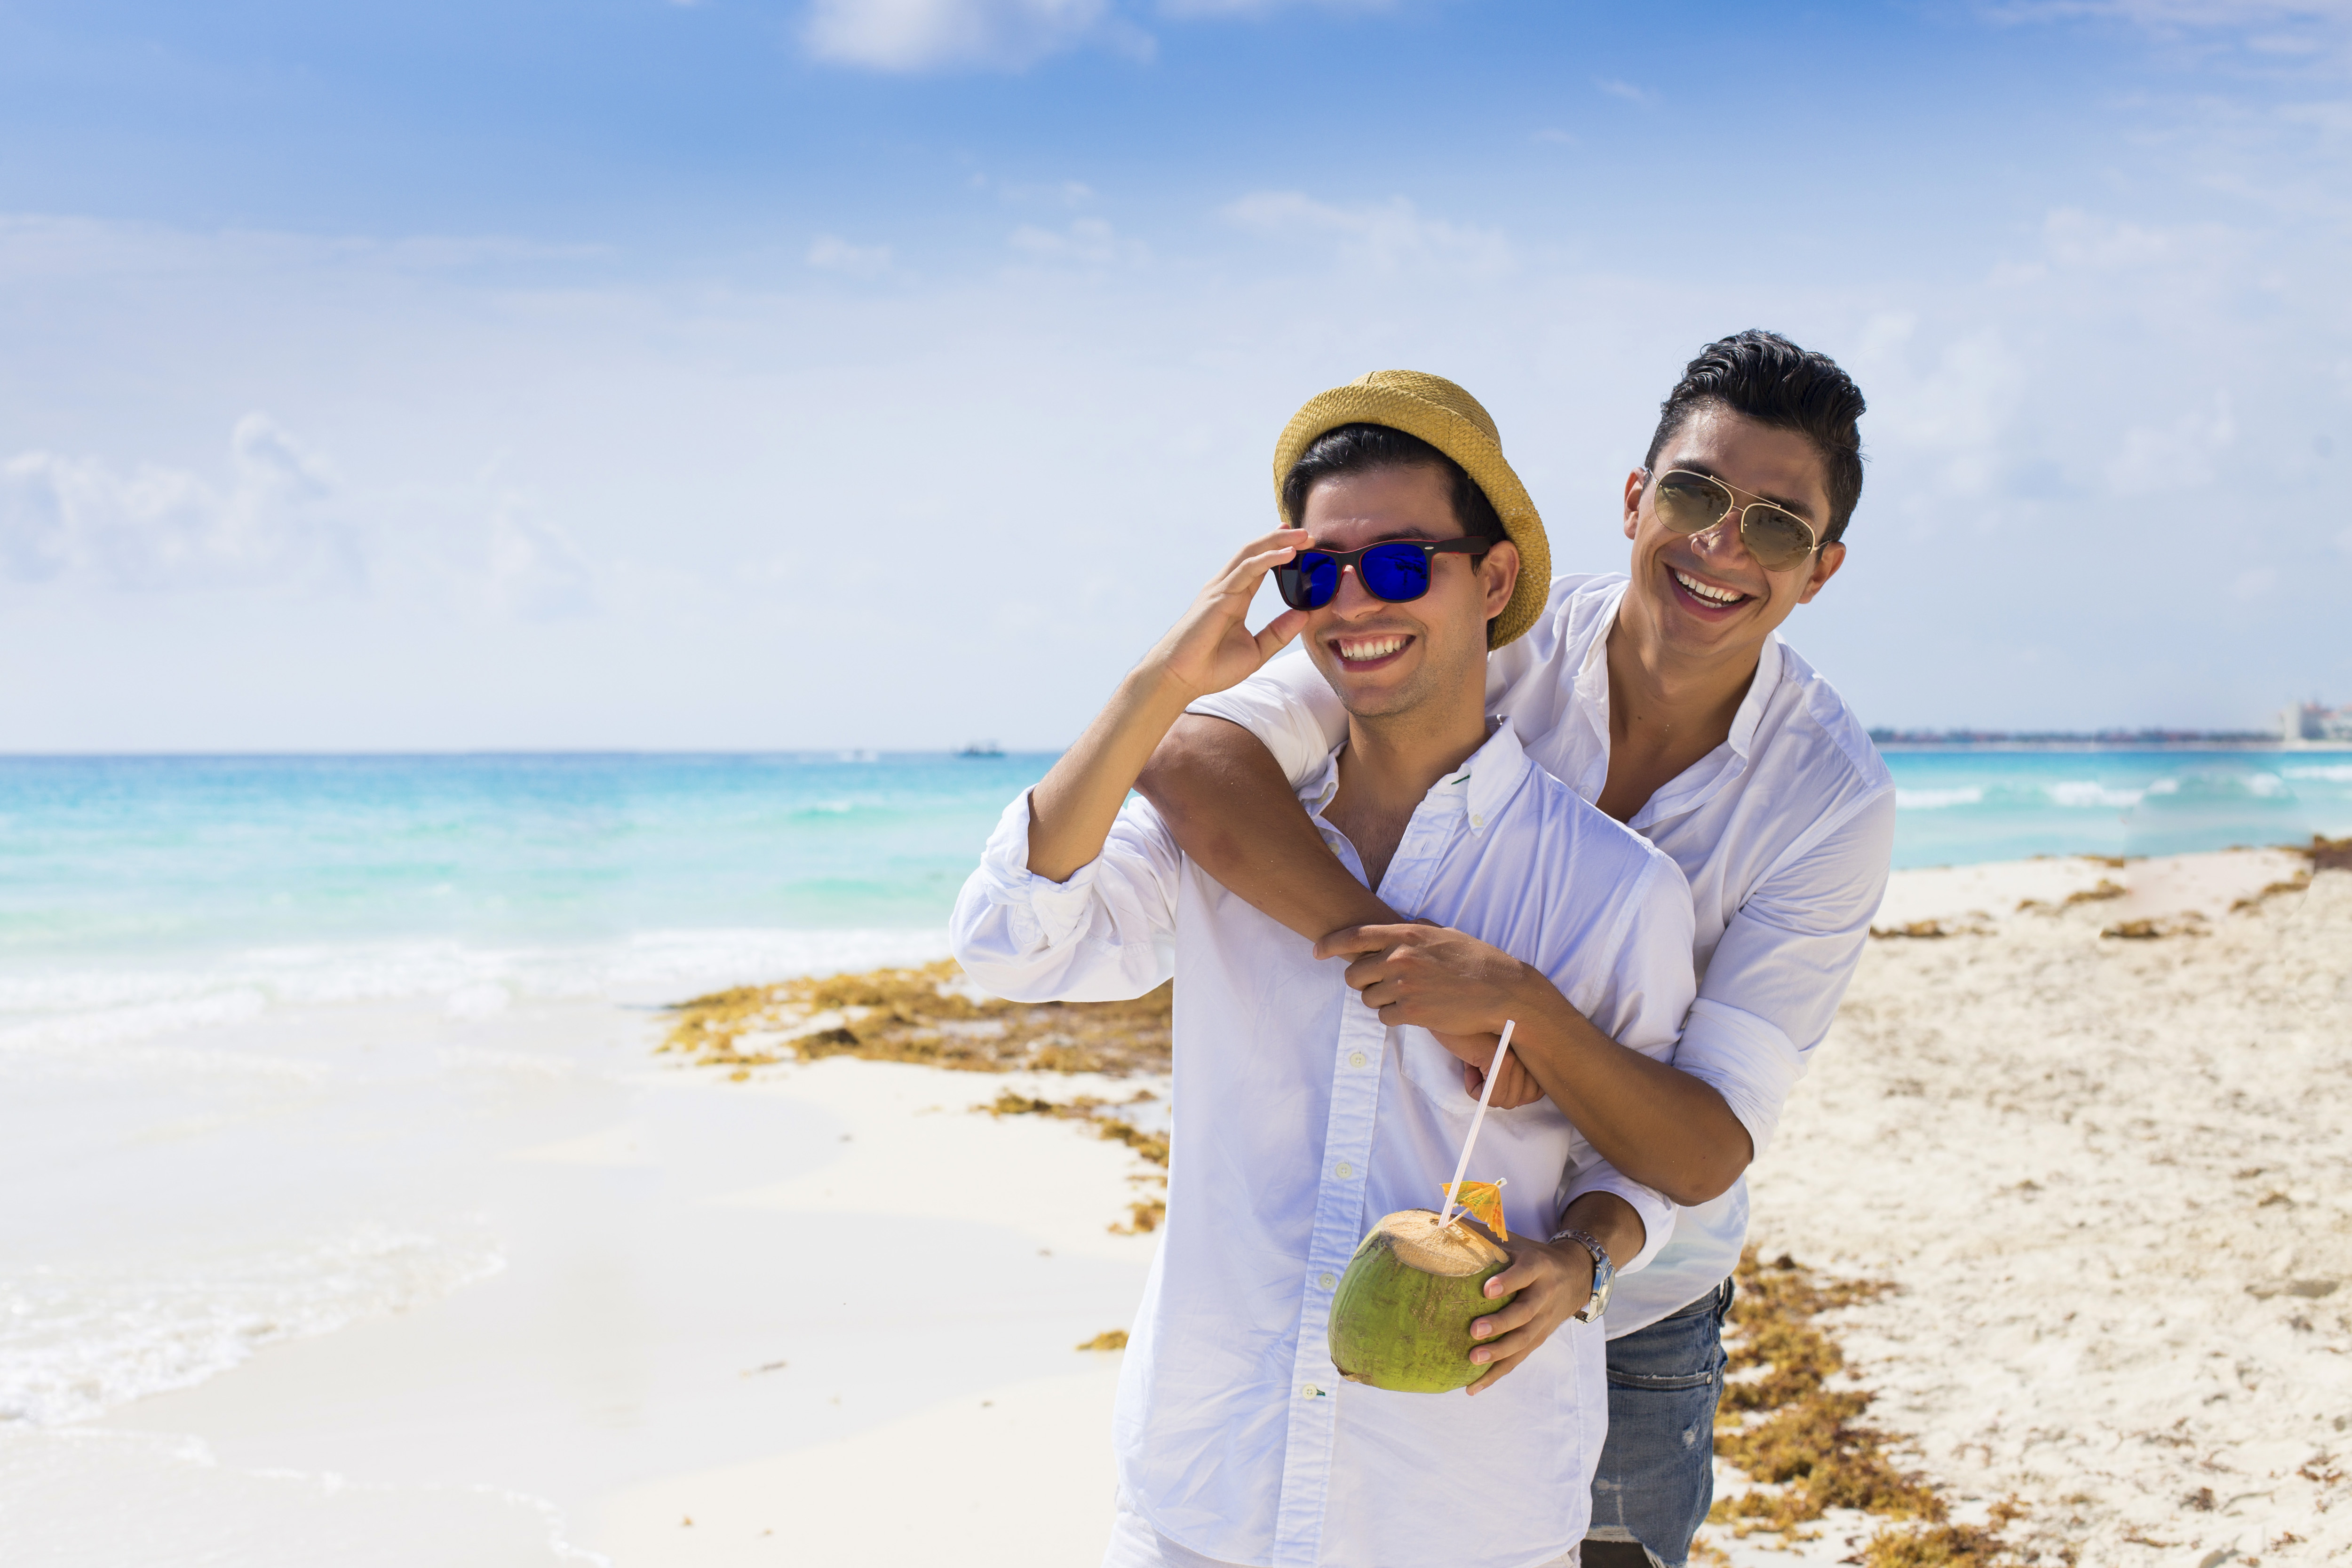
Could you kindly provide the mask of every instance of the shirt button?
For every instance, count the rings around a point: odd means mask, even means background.
[[[1321,1396],[1323,1392],[1318,1385],[1308,1384],[1304,1385],[1302,1391],[1305,1396],[1310,1397]]]
[[[1350,1053],[1349,1060],[1349,1066],[1360,1069],[1365,1066],[1368,1059],[1363,1051],[1358,1051]]]
[[[1470,818],[1473,827],[1484,827],[1484,816],[1475,814]]]
[[[1348,1162],[1340,1162],[1336,1168],[1336,1175],[1340,1179],[1349,1179],[1352,1175],[1352,1167]]]
[[[1336,1287],[1337,1280],[1333,1274],[1327,1272],[1320,1275],[1318,1282],[1321,1288],[1325,1290],[1330,1290]]]

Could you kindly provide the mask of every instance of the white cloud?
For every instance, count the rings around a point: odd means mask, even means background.
[[[2035,22],[2084,18],[2118,20],[2150,28],[2222,27],[2275,25],[2282,22],[2352,20],[2352,4],[2345,0],[2015,0],[2011,4],[1990,5],[1984,9],[1989,19],[2005,22]]]
[[[2221,455],[2236,442],[2237,427],[2227,391],[2216,392],[2202,409],[2187,410],[2159,428],[2141,425],[2129,428],[2106,470],[2107,486],[2118,496],[2140,496],[2210,484],[2218,476]]]
[[[893,266],[893,248],[887,245],[857,246],[833,235],[823,235],[812,243],[805,258],[809,267],[859,277],[876,277],[888,273]]]
[[[827,63],[902,73],[980,69],[1019,70],[1057,53],[1086,46],[1100,46],[1132,57],[1150,58],[1157,47],[1152,37],[1111,0],[814,0],[803,38],[811,56]],[[1377,12],[1395,9],[1402,0],[1158,0],[1148,7],[1153,15],[1174,21],[1261,18],[1281,10],[1311,8],[1332,12]],[[1133,0],[1130,9],[1142,11],[1148,0]]]
[[[885,71],[911,73],[961,68],[1018,69],[1104,33],[1114,20],[1108,0],[815,0],[804,34],[809,50],[818,60]]]
[[[353,581],[362,573],[356,542],[338,515],[340,486],[331,465],[262,413],[241,418],[232,431],[226,486],[184,470],[144,465],[122,473],[98,460],[29,450],[0,463],[0,570],[26,582],[76,576],[120,588],[155,589],[301,579]]]
[[[1055,231],[1025,225],[1014,229],[1007,243],[1025,256],[1042,263],[1091,267],[1141,264],[1150,260],[1150,249],[1140,242],[1118,235],[1110,224],[1101,219],[1083,218],[1073,221],[1065,230]]]
[[[2179,235],[2136,224],[2105,219],[2072,208],[2054,211],[2044,221],[2044,234],[2050,258],[2064,266],[2107,269],[2145,267],[2164,262],[2179,252]]]
[[[1654,96],[1646,89],[1622,79],[1595,78],[1593,85],[1601,92],[1636,104],[1647,104]]]
[[[2018,449],[2012,435],[2025,406],[2026,371],[1997,329],[1984,327],[1954,335],[1938,333],[1924,353],[1914,355],[1922,335],[1916,313],[1882,312],[1864,322],[1856,344],[1839,357],[1872,400],[1864,429],[1869,450],[1900,452],[1927,482],[1902,498],[1874,499],[1874,508],[1892,504],[1912,519],[1931,516],[1954,498],[1984,497],[2003,487]]]
[[[505,497],[490,521],[488,584],[496,605],[524,620],[541,621],[575,617],[592,612],[595,607],[593,573],[575,543],[560,527],[539,517],[527,497]]]
[[[1274,237],[1328,237],[1337,240],[1344,258],[1379,272],[1433,270],[1482,278],[1496,277],[1512,271],[1517,258],[1502,232],[1423,216],[1412,201],[1400,195],[1383,203],[1344,207],[1325,204],[1297,192],[1260,192],[1247,195],[1223,208],[1223,216],[1240,227]]]

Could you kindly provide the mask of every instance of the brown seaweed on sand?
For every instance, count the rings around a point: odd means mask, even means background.
[[[1888,1520],[1849,1561],[1873,1568],[2006,1568],[2027,1561],[2000,1532],[2024,1511],[2012,1501],[1994,1505],[1988,1525],[1953,1522],[1947,1503],[1919,1474],[1898,1467],[1891,1451],[1899,1439],[1862,1419],[1873,1396],[1860,1387],[1832,1385],[1844,1367],[1843,1351],[1817,1319],[1823,1312],[1869,1301],[1895,1288],[1885,1281],[1824,1281],[1787,1256],[1763,1263],[1750,1246],[1737,1272],[1738,1299],[1731,1316],[1730,1369],[1717,1427],[1716,1452],[1760,1484],[1715,1505],[1709,1520],[1742,1537],[1760,1530],[1798,1541],[1832,1509],[1851,1509]]]
[[[1046,1071],[1118,1075],[1166,1072],[1170,1061],[1171,986],[1128,1002],[1023,1004],[990,997],[970,983],[952,960],[925,966],[795,980],[711,993],[671,1007],[675,1020],[659,1051],[684,1054],[698,1065],[728,1067],[740,1079],[755,1067],[840,1055],[975,1071]]]

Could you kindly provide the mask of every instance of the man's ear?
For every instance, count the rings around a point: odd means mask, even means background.
[[[1507,606],[1515,591],[1521,563],[1517,545],[1507,539],[1496,543],[1486,551],[1480,568],[1486,618],[1491,620]]]
[[[1798,600],[1799,604],[1809,603],[1841,569],[1846,555],[1846,547],[1840,541],[1823,546],[1816,552],[1807,582]]]
[[[1638,517],[1642,497],[1647,485],[1648,476],[1643,470],[1635,469],[1629,472],[1625,484],[1623,497],[1623,532],[1628,540],[1633,538],[1638,531]]]

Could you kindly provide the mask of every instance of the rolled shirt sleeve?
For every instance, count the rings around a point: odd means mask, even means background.
[[[1296,650],[1269,661],[1258,673],[1236,685],[1191,704],[1187,713],[1222,718],[1247,729],[1264,744],[1294,787],[1305,781],[1348,736],[1347,713],[1321,673],[1303,652]]]
[[[1060,883],[1028,871],[1031,804],[1026,791],[1007,807],[960,895],[950,923],[950,951],[974,980],[997,994],[1020,1002],[1122,1000],[1143,995],[1171,978],[1174,971],[1176,890],[1181,853],[1148,801],[1131,798],[1123,808],[1097,856]]]
[[[1632,1274],[1645,1267],[1673,1238],[1676,1207],[1656,1190],[1631,1179],[1595,1154],[1590,1162],[1580,1166],[1569,1186],[1568,1203],[1592,1192],[1612,1192],[1631,1206],[1644,1224],[1644,1238],[1642,1249],[1633,1258],[1615,1264],[1619,1274]]]
[[[1794,844],[1732,916],[1710,958],[1673,1064],[1716,1089],[1748,1132],[1759,1157],[1774,1135],[1785,1102],[1829,1030],[1885,889],[1896,807],[1891,790],[1867,798],[1817,838]]]

